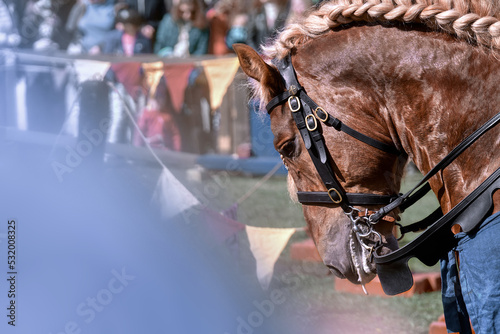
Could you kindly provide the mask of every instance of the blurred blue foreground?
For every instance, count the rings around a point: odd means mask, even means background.
[[[83,165],[75,169],[60,182],[51,167],[51,151],[37,147],[0,142],[0,290],[0,333],[121,333],[188,333],[199,334],[268,333],[291,332],[277,324],[273,315],[275,307],[263,301],[267,298],[255,289],[241,283],[231,263],[224,260],[209,241],[194,233],[193,224],[184,224],[162,221],[155,207],[150,204],[151,192],[134,170],[126,167],[106,169],[101,166]],[[14,281],[7,265],[8,237],[7,225],[12,219],[16,222],[15,242],[16,248]],[[14,298],[7,296],[12,280],[14,284]],[[14,320],[11,315],[11,300],[15,303]]]

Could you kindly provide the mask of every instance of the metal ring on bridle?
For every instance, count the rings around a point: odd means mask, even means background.
[[[332,202],[336,204],[340,204],[341,203],[343,199],[340,193],[337,189],[333,188],[330,188],[328,191],[328,195],[332,201]],[[340,200],[334,200],[331,194],[332,191],[334,191],[337,195],[339,199]]]
[[[305,117],[305,121],[307,129],[311,132],[317,129],[317,121],[314,115],[312,114],[310,114]],[[312,127],[309,123],[309,120],[313,119],[313,125]]]
[[[373,229],[368,226],[364,226],[369,230],[365,232],[363,232],[363,231],[359,224],[353,226],[353,229],[359,237],[367,238],[371,233],[372,235]]]
[[[371,251],[375,248],[378,248],[382,243],[382,237],[379,232],[375,231],[374,229],[370,227],[369,231],[365,233],[362,234],[357,231],[353,228],[353,231],[360,245],[364,248]],[[365,243],[363,240],[367,238],[372,234],[376,235],[378,240],[375,241],[375,245],[374,246],[370,246]]]
[[[350,220],[352,224],[352,231],[361,246],[367,250],[371,252],[382,244],[382,238],[381,234],[373,229],[374,225],[369,219],[366,214],[360,216],[361,211],[358,209],[350,206],[351,212],[345,212],[346,215]],[[376,236],[375,246],[370,246],[365,243],[365,239],[369,238],[372,234]]]
[[[296,112],[300,110],[301,108],[300,99],[296,96],[290,96],[288,99],[288,103],[289,107],[292,112]],[[295,108],[292,107],[291,102],[292,99],[295,99],[297,104],[297,107]]]

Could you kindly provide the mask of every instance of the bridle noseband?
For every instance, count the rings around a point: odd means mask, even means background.
[[[326,205],[330,204],[339,205],[347,217],[351,220],[353,231],[363,247],[368,248],[371,252],[381,244],[382,239],[379,233],[372,228],[378,221],[369,220],[369,216],[353,206],[389,205],[399,195],[385,195],[358,193],[347,193],[338,180],[332,168],[332,159],[326,147],[324,137],[321,130],[321,123],[343,132],[364,143],[390,154],[398,155],[402,154],[395,147],[369,137],[349,127],[329,114],[309,97],[297,79],[290,54],[276,64],[284,82],[286,90],[276,96],[267,104],[266,108],[269,114],[279,105],[287,103],[291,111],[294,120],[303,140],[305,146],[318,173],[327,190],[326,192],[322,191],[308,192],[299,191],[297,195],[300,203],[310,205]],[[373,234],[377,235],[378,240],[376,246],[368,246],[363,240]]]

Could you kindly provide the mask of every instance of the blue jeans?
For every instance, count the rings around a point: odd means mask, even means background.
[[[468,320],[469,316],[473,328],[477,334],[484,333],[500,333],[500,241],[500,213],[496,213],[485,220],[479,228],[468,234],[462,232],[455,236],[458,240],[458,246],[448,254],[448,258],[441,261],[443,303],[446,322],[448,330],[462,333],[468,333]],[[455,252],[459,255],[459,266],[456,265]]]

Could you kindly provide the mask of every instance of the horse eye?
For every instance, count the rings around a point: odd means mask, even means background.
[[[279,148],[279,153],[284,156],[282,157],[290,158],[294,156],[295,155],[296,147],[295,142],[294,140],[290,140],[285,143]]]

